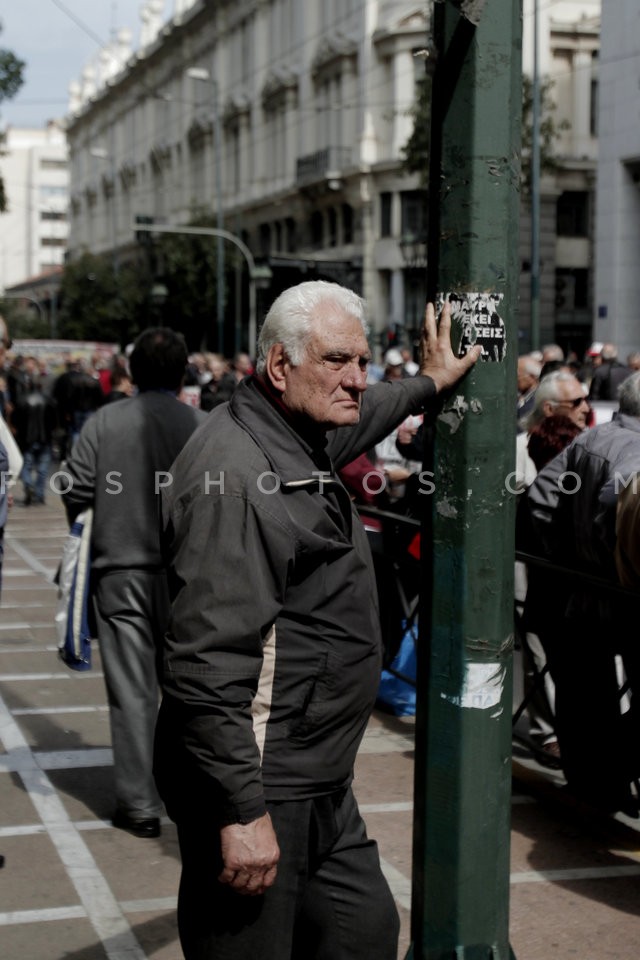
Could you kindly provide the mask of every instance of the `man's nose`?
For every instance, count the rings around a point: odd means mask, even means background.
[[[362,391],[366,390],[367,382],[367,373],[366,368],[362,368],[358,365],[354,364],[349,364],[343,379],[343,385],[351,389],[356,389]]]

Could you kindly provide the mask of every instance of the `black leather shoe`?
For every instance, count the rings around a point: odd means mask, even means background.
[[[142,838],[156,838],[160,836],[161,831],[159,818],[139,819],[132,818],[120,811],[116,811],[113,817],[112,822],[114,827],[125,830],[137,837]]]

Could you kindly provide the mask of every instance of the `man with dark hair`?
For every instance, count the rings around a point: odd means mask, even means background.
[[[168,328],[149,328],[137,340],[129,362],[132,379],[141,391],[157,389],[165,389],[178,392],[184,379],[186,362],[184,338]]]
[[[80,358],[76,358],[69,362],[68,369],[57,378],[53,386],[53,398],[56,404],[59,425],[64,432],[63,451],[64,455],[70,451],[86,421],[104,402],[104,396],[99,381],[90,375]]]
[[[102,407],[84,425],[67,466],[65,503],[70,521],[89,506],[94,510],[91,545],[94,611],[109,704],[115,775],[116,810],[113,824],[141,837],[159,836],[160,803],[151,772],[153,734],[158,700],[156,677],[157,650],[167,625],[169,602],[159,534],[158,492],[170,482],[169,468],[189,436],[205,415],[176,400],[188,357],[184,337],[168,328],[151,328],[139,335],[130,359],[132,374],[139,391],[138,395]]]

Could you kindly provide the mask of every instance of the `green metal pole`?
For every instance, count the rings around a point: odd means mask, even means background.
[[[540,350],[540,343],[540,181],[541,173],[540,168],[541,158],[540,154],[541,92],[539,70],[539,7],[538,0],[534,0],[533,21],[533,62],[532,107],[531,164],[531,271],[530,294],[531,299],[530,312],[530,350]]]
[[[519,0],[436,0],[433,32],[437,59],[434,74],[430,158],[428,284],[429,298],[444,296],[451,300],[454,342],[461,348],[480,341],[484,357],[447,400],[434,426],[433,481],[423,539],[434,543],[425,585],[419,648],[414,830],[414,862],[411,957],[420,960],[452,958],[506,960],[511,954],[508,937],[511,758],[511,671],[513,612],[513,504],[504,483],[515,462],[516,336],[521,94],[521,29]]]

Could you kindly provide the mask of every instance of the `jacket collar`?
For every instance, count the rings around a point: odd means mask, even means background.
[[[294,421],[287,409],[264,383],[255,375],[241,382],[234,392],[229,405],[230,413],[250,435],[264,453],[284,485],[299,485],[319,481],[318,472],[333,474],[333,466],[325,449],[326,435],[311,422]]]
[[[632,415],[621,413],[620,411],[616,411],[613,415],[612,420],[616,422],[618,425],[636,432],[640,432],[640,418]]]

